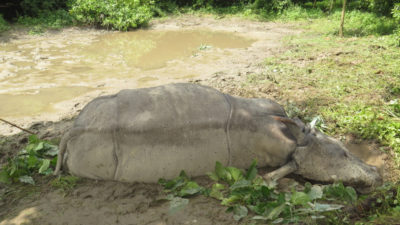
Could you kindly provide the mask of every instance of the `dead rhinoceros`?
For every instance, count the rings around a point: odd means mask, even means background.
[[[213,170],[216,161],[240,168],[247,168],[256,158],[259,166],[281,167],[266,176],[270,178],[280,178],[293,172],[309,179],[322,182],[342,181],[363,191],[381,184],[381,178],[375,167],[367,165],[350,153],[340,142],[304,125],[300,120],[289,119],[281,106],[272,100],[264,99],[250,99],[235,97],[222,93],[212,88],[193,84],[171,84],[157,87],[122,91],[115,95],[96,98],[85,107],[76,120],[73,127],[63,138],[60,145],[60,151],[56,171],[57,175],[62,164],[71,173],[78,176],[96,179],[132,182],[156,182],[160,177],[168,179],[177,176],[182,169],[192,176],[197,176]]]

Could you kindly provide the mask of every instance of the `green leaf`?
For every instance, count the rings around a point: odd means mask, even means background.
[[[269,198],[272,192],[272,189],[271,189],[266,186],[261,186],[261,192],[263,196],[268,198],[268,196]]]
[[[227,198],[223,198],[221,202],[221,205],[228,206],[230,206],[242,200],[242,196],[236,195],[232,195]]]
[[[233,167],[226,167],[227,172],[230,174],[231,179],[230,179],[227,181],[233,183],[244,178],[243,175],[242,169],[241,171],[240,169]]]
[[[215,183],[212,187],[210,193],[210,197],[212,197],[219,200],[222,200],[224,197],[223,193],[220,191],[223,190],[226,188],[223,184]]]
[[[217,182],[219,180],[217,174],[214,172],[208,172],[207,174],[210,179]]]
[[[294,192],[291,197],[291,203],[295,205],[304,205],[311,201],[310,197],[305,193],[303,192]]]
[[[42,174],[47,176],[48,175],[54,174],[52,173],[54,172],[52,168],[48,168],[47,170],[43,171],[43,173]]]
[[[9,175],[5,169],[2,169],[0,172],[0,183],[9,184],[11,184],[11,180]]]
[[[31,144],[35,144],[41,141],[40,140],[36,135],[30,135],[28,139],[28,143]]]
[[[357,199],[357,194],[354,188],[349,186],[345,188],[347,189],[346,190],[347,194],[352,202],[356,201]]]
[[[45,145],[46,150],[47,149],[44,153],[44,155],[52,157],[57,156],[59,151],[58,147],[54,145],[51,145],[47,143]]]
[[[26,183],[34,185],[35,183],[32,177],[31,176],[23,175],[25,176],[21,176],[17,179],[21,182],[24,183]]]
[[[256,177],[257,173],[257,161],[254,159],[250,167],[247,171],[245,177],[247,180],[251,181]]]
[[[244,206],[239,205],[235,205],[233,208],[233,210],[234,216],[233,216],[236,221],[238,221],[247,216],[248,212],[248,209]]]
[[[189,200],[184,198],[178,197],[174,197],[170,202],[170,206],[169,211],[172,215],[173,214],[182,209],[189,203]]]
[[[286,203],[284,203],[282,204],[270,211],[270,212],[267,217],[269,220],[273,220],[277,218],[278,218],[278,217],[282,212],[285,209]]]
[[[312,188],[312,184],[308,182],[306,182],[304,186],[304,192],[306,193],[310,192],[311,188]]]
[[[181,170],[179,177],[185,180],[189,180],[189,178],[185,171],[183,170]]]
[[[225,180],[226,180],[227,176],[226,173],[227,173],[224,166],[218,161],[217,160],[215,167],[215,174],[217,175],[218,179]]]
[[[323,194],[323,191],[321,186],[315,185],[314,186],[313,185],[307,194],[312,202],[313,199],[314,200],[322,198]]]
[[[237,181],[231,186],[230,187],[231,190],[237,190],[235,189],[245,188],[252,187],[252,185],[250,181],[246,180],[239,180]]]
[[[39,173],[42,174],[49,168],[50,164],[50,160],[48,159],[44,159],[42,162],[42,164],[40,168],[39,169]]]
[[[36,168],[37,164],[39,163],[39,159],[35,156],[33,155],[29,155],[29,157],[27,159],[27,164],[28,168]]]
[[[182,197],[196,194],[202,191],[203,189],[202,187],[197,184],[197,183],[193,181],[190,181],[186,183],[184,187],[180,190],[179,195],[180,196]]]
[[[332,211],[341,209],[343,207],[342,205],[334,204],[325,204],[315,203],[313,208],[314,208],[315,211],[320,212]]]
[[[252,217],[253,220],[269,220],[268,217],[264,216],[258,216],[260,215]]]
[[[33,150],[33,151],[38,152],[42,150],[44,150],[44,142],[39,142],[35,147]]]

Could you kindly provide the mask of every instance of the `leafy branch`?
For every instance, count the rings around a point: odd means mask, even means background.
[[[7,164],[1,168],[0,173],[0,183],[5,183],[20,182],[24,183],[35,184],[33,177],[36,174],[47,175],[52,174],[57,161],[58,147],[50,142],[38,139],[36,135],[31,135],[29,138],[28,145],[17,154],[14,158],[10,158]]]

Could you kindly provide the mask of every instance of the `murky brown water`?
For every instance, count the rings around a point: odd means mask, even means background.
[[[247,48],[254,42],[230,32],[213,32],[205,30],[183,31],[142,31],[120,33],[116,32],[100,35],[91,39],[68,39],[58,40],[49,38],[31,39],[9,43],[0,43],[0,117],[12,117],[36,115],[45,112],[51,112],[55,103],[74,98],[82,95],[95,89],[99,90],[107,84],[112,83],[116,80],[135,79],[136,85],[130,88],[139,87],[156,80],[169,78],[174,79],[197,76],[188,68],[181,73],[174,73],[178,67],[171,68],[172,73],[148,73],[159,69],[168,67],[168,63],[189,60],[202,52],[210,52],[202,59],[211,61],[216,59],[212,52],[223,49]]]

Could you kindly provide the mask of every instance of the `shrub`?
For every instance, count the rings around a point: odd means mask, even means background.
[[[45,11],[40,13],[36,16],[35,17],[27,16],[22,16],[18,18],[17,22],[24,25],[34,27],[34,29],[39,30],[43,30],[43,28],[46,28],[59,29],[63,27],[68,26],[73,24],[73,19],[70,14],[66,11],[61,9],[50,12],[51,11]]]
[[[385,17],[379,17],[372,13],[367,13],[356,10],[350,12],[346,15],[346,19],[347,33],[364,36],[362,35],[376,34],[383,35],[387,34],[391,34],[396,27],[396,23],[393,19]]]
[[[365,2],[368,2],[368,9],[372,12],[382,15],[390,16],[390,13],[396,3],[400,3],[400,1],[398,0],[368,0]]]
[[[9,27],[8,23],[4,20],[2,15],[0,13],[0,32],[1,32],[5,31],[9,29]]]
[[[147,24],[153,15],[151,1],[147,0],[122,0],[118,1],[108,0],[101,1],[95,0],[76,0],[72,5],[70,12],[78,21],[88,24],[125,31],[131,28],[136,28]]]
[[[320,18],[324,16],[324,13],[318,8],[312,9],[308,9],[298,6],[292,6],[282,12],[279,18],[286,21],[296,20],[305,19],[313,19]]]
[[[270,12],[279,13],[281,12],[285,9],[292,5],[292,4],[291,0],[255,0],[253,4],[254,9],[257,9]]]
[[[20,3],[21,8],[23,12],[23,15],[31,17],[35,17],[46,12],[52,11],[60,9],[65,9],[67,8],[68,0],[22,0]]]

